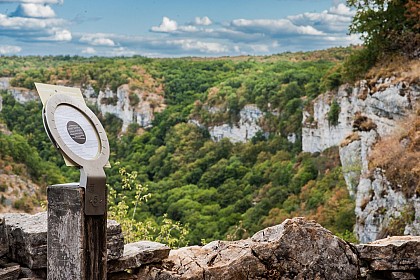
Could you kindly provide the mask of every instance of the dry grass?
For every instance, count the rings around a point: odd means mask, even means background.
[[[353,126],[354,129],[360,131],[369,131],[377,128],[377,125],[373,122],[374,121],[366,116],[364,116],[359,112],[357,112],[354,117]]]
[[[356,132],[354,132],[349,135],[340,143],[340,147],[344,147],[355,141],[357,141],[361,139],[359,134],[356,130]]]
[[[392,135],[381,139],[373,148],[370,158],[370,169],[378,167],[384,170],[387,178],[394,186],[400,186],[406,197],[411,197],[415,194],[420,195],[420,111],[398,124],[399,130]]]
[[[366,76],[369,85],[371,89],[371,94],[382,89],[381,87],[377,88],[375,86],[378,80],[382,78],[389,77],[396,77],[388,84],[384,84],[382,88],[385,88],[392,84],[397,84],[401,82],[405,82],[409,84],[414,83],[420,83],[420,60],[414,59],[410,59],[404,56],[395,54],[385,59],[381,60],[373,67],[369,71]]]

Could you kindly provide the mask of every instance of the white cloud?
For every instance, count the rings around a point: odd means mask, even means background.
[[[95,54],[96,52],[96,50],[95,49],[91,47],[88,47],[82,50],[83,55],[84,54],[89,54],[87,55]]]
[[[72,35],[70,31],[65,29],[53,28],[51,31],[52,35],[46,38],[45,39],[45,40],[58,41],[71,41],[72,37]]]
[[[80,38],[80,42],[86,43],[90,45],[97,46],[105,46],[112,47],[116,46],[116,43],[110,38],[109,37],[110,35],[108,34],[100,33],[97,33],[93,34],[85,34]]]
[[[175,45],[180,46],[183,50],[192,51],[197,51],[205,53],[221,53],[228,52],[229,50],[230,49],[226,46],[220,43],[214,42],[204,42],[195,40],[187,39],[181,39],[179,40],[168,41],[166,42],[170,45]]]
[[[363,43],[362,42],[357,34],[353,34],[349,36],[326,36],[325,39],[326,41],[333,42],[337,42],[341,44],[342,45],[347,45],[351,44],[355,45]]]
[[[3,14],[0,14],[0,30],[38,30],[50,28],[57,26],[63,25],[66,21],[62,19],[54,18],[48,18],[44,19],[38,18],[33,18],[13,17],[9,17]]]
[[[297,25],[309,25],[316,26],[316,28],[323,31],[327,33],[333,32],[346,33],[349,25],[351,21],[354,14],[354,11],[351,10],[343,4],[337,4],[339,5],[331,7],[331,8],[320,13],[305,13],[297,15],[287,17],[290,21]]]
[[[207,26],[212,24],[212,22],[209,17],[205,16],[201,18],[199,17],[195,17],[194,23],[197,25],[202,25]]]
[[[0,0],[0,3],[26,3],[43,4],[63,4],[64,2],[64,0]]]
[[[3,55],[13,54],[21,52],[22,48],[18,46],[6,45],[0,45],[0,54]]]
[[[117,47],[119,48],[115,48],[107,52],[106,54],[110,56],[132,56],[137,54],[139,53],[133,50],[128,49],[124,47]]]
[[[13,14],[13,16],[23,17],[42,18],[51,18],[56,16],[54,10],[48,5],[39,4],[31,3],[23,3],[25,4],[20,4],[17,9]]]
[[[196,32],[200,30],[195,26],[189,25],[184,25],[186,26],[181,26],[177,29],[179,29],[179,31],[188,32]]]
[[[258,44],[256,45],[250,45],[250,48],[254,51],[260,53],[266,53],[270,51],[270,49],[268,45]]]
[[[273,35],[275,34],[280,35],[291,35],[295,34],[314,35],[323,35],[323,32],[320,31],[309,25],[301,26],[293,24],[290,20],[286,19],[275,19],[277,20],[269,19],[257,19],[253,20],[243,19],[236,19],[231,22],[231,26],[236,29],[240,30],[246,33],[267,33]]]
[[[162,22],[159,26],[153,26],[151,29],[151,31],[156,32],[164,32],[164,33],[176,31],[178,27],[177,22],[167,17],[163,17]]]
[[[337,4],[339,5],[334,6],[329,9],[329,13],[333,14],[342,15],[349,17],[353,17],[355,14],[356,13],[355,10],[349,9],[351,8],[342,3]]]

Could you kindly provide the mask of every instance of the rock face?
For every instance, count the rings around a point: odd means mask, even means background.
[[[107,254],[108,260],[114,260],[118,259],[123,256],[124,248],[124,238],[120,224],[113,220],[108,220],[107,223]]]
[[[213,126],[208,128],[210,134],[213,140],[218,141],[224,138],[228,138],[230,141],[235,143],[240,142],[247,142],[255,136],[257,132],[262,131],[262,129],[259,125],[259,120],[263,117],[263,113],[257,106],[252,104],[247,104],[240,112],[240,118],[238,123],[234,125],[225,124]]]
[[[354,127],[356,116],[365,117],[369,119],[376,125],[375,129],[381,137],[392,132],[397,121],[406,115],[408,111],[412,110],[416,102],[420,97],[420,87],[417,85],[410,86],[405,83],[391,84],[392,79],[388,79],[384,81],[379,80],[375,88],[382,88],[382,91],[372,92],[364,80],[358,86],[354,88],[348,85],[344,85],[339,88],[338,92],[331,92],[321,95],[314,100],[313,104],[312,113],[308,111],[304,112],[303,119],[302,142],[302,150],[306,152],[320,152],[330,147],[338,145],[348,136],[354,131]],[[332,100],[336,100],[340,107],[340,112],[337,125],[330,125],[328,118],[328,113],[331,106]],[[357,127],[361,131],[370,131],[369,127]]]
[[[123,85],[118,88],[116,93],[108,89],[104,91],[100,91],[97,97],[92,87],[88,87],[82,91],[88,102],[95,105],[104,116],[106,113],[113,114],[123,121],[122,131],[126,131],[130,123],[137,123],[142,127],[146,127],[150,126],[156,112],[160,112],[165,109],[164,100],[163,95],[155,93],[137,90],[133,92],[130,92],[128,85]]]
[[[152,92],[137,89],[131,92],[128,85],[119,86],[116,92],[106,89],[97,93],[95,91],[89,84],[86,88],[82,88],[82,92],[85,97],[87,103],[96,106],[103,115],[109,113],[114,115],[123,121],[122,132],[126,131],[130,123],[137,123],[142,127],[146,127],[150,126],[156,112],[160,112],[165,109],[164,98],[160,91]],[[11,87],[9,82],[10,78],[0,78],[0,89],[7,90],[18,102],[23,103],[40,100],[36,91],[22,88]],[[1,112],[2,103],[0,98],[0,110]]]
[[[388,228],[397,222],[402,222],[404,215],[411,214],[415,219],[404,221],[406,223],[404,234],[420,235],[420,200],[415,196],[406,198],[398,185],[393,187],[381,170],[372,171],[369,167],[369,156],[372,148],[377,140],[390,134],[398,128],[398,122],[417,109],[420,96],[420,86],[415,84],[410,85],[405,82],[396,83],[392,79],[378,80],[374,86],[368,86],[366,81],[362,81],[358,86],[353,88],[348,85],[341,86],[336,94],[332,92],[320,96],[313,102],[313,108],[304,113],[302,136],[302,150],[308,152],[318,152],[335,145],[340,145],[340,156],[344,176],[350,193],[356,200],[356,224],[355,231],[360,242],[368,242],[381,238],[386,237]],[[340,112],[337,125],[330,125],[328,115],[333,99],[340,105]]]
[[[203,247],[194,246],[171,251],[168,259],[160,266],[139,268],[138,279],[279,279],[356,279],[358,275],[358,258],[352,247],[314,222],[299,218],[287,220],[280,225],[265,229],[257,233],[251,239],[230,242],[218,241],[212,242]]]
[[[344,114],[343,112],[345,107],[341,105],[349,101],[347,99],[348,93],[345,89],[340,89],[337,95],[339,100],[344,100],[338,104],[340,104],[341,110],[338,121],[338,125],[334,126],[330,125],[327,116],[331,106],[331,102],[335,97],[333,93],[324,94],[315,99],[313,103],[313,115],[308,112],[304,112],[303,117],[302,140],[302,150],[305,152],[309,152],[313,153],[322,151],[330,147],[338,145],[352,130],[351,123],[351,117],[349,120],[349,114]]]

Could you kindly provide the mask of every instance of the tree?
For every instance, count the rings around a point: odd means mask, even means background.
[[[415,41],[415,48],[419,49],[419,36],[417,36],[420,29],[420,24],[418,23],[420,6],[413,0],[347,0],[348,6],[356,8],[356,13],[350,26],[350,33],[355,34],[360,34],[365,46],[375,51],[375,55],[403,50],[407,42],[401,38],[409,38]]]

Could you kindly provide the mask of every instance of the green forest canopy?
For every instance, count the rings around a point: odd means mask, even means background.
[[[337,150],[331,150],[319,155],[301,153],[300,140],[295,143],[288,142],[286,136],[290,133],[301,134],[302,110],[306,104],[330,86],[330,69],[350,53],[351,49],[332,49],[325,52],[296,54],[292,63],[291,54],[261,58],[246,57],[235,59],[149,59],[140,57],[126,58],[79,58],[55,57],[1,58],[1,73],[12,77],[11,84],[30,88],[31,81],[54,83],[60,81],[68,85],[94,85],[97,92],[107,86],[115,88],[125,83],[151,91],[162,85],[168,108],[156,116],[152,128],[139,133],[137,125],[131,125],[127,133],[121,135],[121,121],[113,115],[100,116],[107,131],[112,150],[111,163],[114,167],[107,171],[109,183],[119,192],[119,174],[115,162],[128,171],[138,173],[137,180],[147,187],[152,195],[135,214],[137,220],[152,220],[157,223],[161,222],[165,213],[172,219],[190,226],[188,237],[191,244],[218,239],[245,237],[264,227],[282,222],[285,218],[302,215],[317,219],[322,224],[338,234],[344,235],[351,231],[354,223],[353,203],[348,194],[340,169]],[[72,181],[77,179],[77,170],[65,167],[58,153],[53,149],[42,128],[39,103],[33,102],[23,105],[18,103],[9,95],[4,93],[1,118],[13,132],[12,136],[0,135],[0,140],[16,146],[25,145],[33,147],[30,154],[23,156],[12,149],[2,150],[1,158],[10,157],[27,165],[29,174],[40,184],[61,183],[63,179]],[[269,134],[268,138],[258,135],[249,142],[233,144],[227,138],[217,143],[211,140],[207,131],[187,122],[193,116],[210,125],[215,119],[234,124],[241,108],[248,103],[256,103],[264,112],[264,127]],[[214,104],[230,109],[217,116],[210,116],[201,104]],[[41,168],[34,170],[32,162],[42,162]],[[209,96],[209,91],[216,87],[218,94]],[[134,199],[134,192],[126,194]]]

